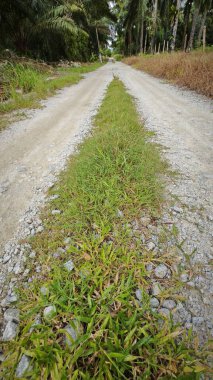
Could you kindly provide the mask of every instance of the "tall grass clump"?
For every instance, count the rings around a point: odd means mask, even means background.
[[[132,100],[119,80],[115,79],[109,87],[104,101],[95,120],[95,126],[91,134],[79,148],[78,152],[72,157],[59,181],[51,191],[52,200],[43,213],[44,231],[31,240],[32,247],[36,253],[36,259],[41,271],[36,277],[32,266],[31,276],[35,278],[31,285],[27,284],[20,289],[20,300],[21,318],[20,331],[16,341],[4,345],[6,359],[2,366],[4,380],[15,378],[17,365],[24,354],[30,362],[24,378],[39,379],[101,379],[147,379],[198,378],[196,374],[205,369],[203,363],[204,355],[198,351],[197,344],[193,345],[192,336],[184,331],[182,327],[173,325],[172,320],[165,318],[150,306],[150,274],[147,269],[147,264],[156,265],[163,261],[171,270],[175,258],[166,251],[159,256],[156,252],[150,252],[133,233],[132,222],[147,215],[151,218],[156,218],[160,213],[164,186],[160,177],[167,171],[167,165],[160,157],[159,148],[149,141],[150,134],[142,127]],[[172,277],[167,282],[162,300],[174,294],[175,282]],[[45,318],[44,309],[49,305],[55,308],[50,319]],[[69,272],[64,265],[68,263],[72,266]],[[60,210],[60,214],[52,215],[54,209]],[[141,295],[138,300],[135,295],[136,289]]]
[[[157,77],[164,78],[178,85],[183,86],[202,94],[212,98],[213,96],[213,52],[211,51],[204,53],[200,51],[196,51],[190,53],[178,52],[171,54],[146,55],[135,57],[130,57],[125,59],[124,62],[138,69],[146,72]]]

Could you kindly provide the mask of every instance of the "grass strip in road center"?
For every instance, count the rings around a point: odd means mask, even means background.
[[[7,359],[4,363],[4,379],[15,378],[16,368],[24,354],[29,361],[27,372],[31,379],[145,379],[198,378],[196,374],[204,369],[202,362],[203,354],[194,346],[192,337],[181,328],[174,326],[171,320],[158,313],[158,309],[152,307],[150,303],[150,291],[152,284],[148,267],[164,263],[171,274],[163,284],[166,289],[163,298],[174,295],[175,281],[172,275],[172,266],[175,259],[168,253],[149,250],[141,238],[140,225],[147,217],[151,223],[159,216],[163,199],[164,185],[161,178],[168,171],[167,164],[161,159],[159,148],[149,141],[152,134],[144,129],[140,122],[133,101],[119,80],[115,79],[110,85],[103,103],[95,119],[93,130],[70,161],[58,182],[51,191],[53,199],[43,212],[44,231],[32,239],[31,243],[41,269],[30,286],[20,291],[21,322],[19,335],[16,341],[7,345],[8,351]],[[46,307],[50,307],[48,315]]]

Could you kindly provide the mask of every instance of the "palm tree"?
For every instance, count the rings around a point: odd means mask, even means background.
[[[188,44],[187,50],[190,51],[193,47],[195,31],[197,23],[202,0],[194,0],[194,9],[192,22],[191,31]]]
[[[174,20],[172,35],[171,46],[171,51],[174,51],[176,42],[177,28],[178,28],[179,16],[181,4],[181,0],[177,0],[176,3],[176,10]]]
[[[203,8],[201,10],[202,14],[201,23],[198,35],[197,43],[199,47],[201,44],[201,40],[203,32],[203,31],[205,24],[208,11],[212,8],[212,0],[203,0],[201,7]]]

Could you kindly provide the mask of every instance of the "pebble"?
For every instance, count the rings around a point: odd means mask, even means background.
[[[168,272],[168,268],[163,264],[161,264],[155,268],[154,272],[156,277],[161,278],[161,279],[165,277],[166,276]]]
[[[140,289],[137,289],[135,293],[136,297],[139,301],[142,301],[142,293]]]
[[[40,233],[44,231],[44,227],[43,226],[39,226],[36,230],[36,233]]]
[[[64,244],[67,245],[71,244],[71,239],[72,238],[68,237],[64,239]]]
[[[176,213],[183,213],[183,209],[179,207],[175,206],[171,208],[173,209],[172,210]]]
[[[20,360],[16,370],[15,376],[18,378],[23,378],[26,373],[26,372],[30,370],[30,357],[26,355],[22,355],[21,360]]]
[[[148,252],[149,251],[153,251],[155,247],[155,245],[151,240],[147,245]]]
[[[67,261],[64,265],[64,266],[67,270],[68,271],[70,272],[71,271],[74,269],[74,264],[72,260]]]
[[[4,319],[6,322],[13,321],[13,322],[18,323],[20,318],[19,319],[19,314],[20,314],[18,309],[9,308],[5,311],[4,315]]]
[[[2,340],[5,341],[9,341],[15,338],[18,332],[19,327],[17,323],[16,323],[11,320],[9,320],[6,325],[5,330],[4,329]]]
[[[33,259],[34,258],[36,257],[36,253],[33,251],[29,254],[29,258]]]
[[[189,278],[188,275],[189,274],[183,273],[180,275],[180,280],[185,283],[186,282],[187,282]]]
[[[159,300],[157,298],[153,297],[150,299],[150,306],[154,308],[157,308],[159,305]]]
[[[159,283],[155,282],[157,283],[154,283],[152,286],[152,290],[151,288],[152,295],[157,296],[162,292],[162,289]]]
[[[44,318],[47,319],[52,319],[56,314],[56,307],[53,305],[52,305],[45,307],[45,308],[43,312]]]
[[[117,212],[117,217],[119,218],[123,218],[124,216],[124,215],[122,211],[118,209]]]
[[[5,256],[4,254],[3,260],[3,264],[6,264],[11,258],[11,256],[6,254]]]
[[[171,310],[175,308],[176,306],[176,305],[175,301],[168,299],[164,301],[162,305],[163,307],[168,309]]]
[[[49,291],[47,287],[43,286],[40,288],[40,292],[43,296],[47,296],[49,293]]]
[[[170,311],[166,308],[160,308],[159,311],[160,314],[168,318],[170,317]]]
[[[68,334],[69,336],[69,338],[66,334],[65,338],[65,341],[68,346],[71,347],[74,341],[75,342],[77,340],[80,334],[80,325],[78,321],[74,319],[73,321],[72,319],[72,324],[73,325],[69,324],[64,328]]]
[[[51,214],[52,212],[52,215],[57,215],[61,214],[61,211],[57,209],[53,210],[52,210]]]

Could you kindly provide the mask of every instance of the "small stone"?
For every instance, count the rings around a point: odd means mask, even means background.
[[[26,277],[27,277],[30,271],[30,269],[26,269],[23,273],[23,276]]]
[[[5,256],[4,254],[3,260],[3,264],[6,264],[11,258],[11,256],[6,254]]]
[[[39,226],[36,230],[36,233],[40,233],[43,232],[44,228],[43,226]]]
[[[153,297],[150,299],[150,306],[154,308],[157,308],[159,306],[159,302],[157,298]]]
[[[119,218],[123,218],[124,216],[124,215],[122,211],[118,209],[117,212],[117,217]]]
[[[61,214],[61,211],[57,209],[53,210],[52,210],[51,214],[52,212],[52,215],[57,215]]]
[[[196,326],[197,326],[201,325],[204,321],[204,318],[202,317],[192,317],[192,324]]]
[[[140,289],[137,289],[135,293],[136,297],[139,301],[142,301],[142,293]]]
[[[153,251],[155,247],[155,245],[151,240],[147,245],[148,252],[149,251]]]
[[[41,318],[40,314],[38,314],[35,319],[29,330],[30,334],[31,333],[33,332],[35,327],[38,325],[42,324]]]
[[[160,265],[156,267],[154,272],[156,276],[157,277],[162,279],[163,278],[167,275],[168,271],[168,269],[164,264],[160,264]]]
[[[170,311],[168,309],[164,308],[160,308],[159,311],[160,314],[168,318],[170,317]]]
[[[189,281],[188,283],[187,281],[187,285],[191,287],[195,287],[195,283],[193,281]]]
[[[183,209],[176,206],[175,206],[171,208],[173,209],[172,210],[176,213],[183,213]]]
[[[64,266],[69,272],[73,270],[74,268],[74,264],[72,260],[67,261],[64,265]]]
[[[72,320],[72,324],[67,325],[65,328],[66,332],[68,333],[69,337],[66,334],[65,338],[65,341],[68,346],[71,347],[73,343],[77,340],[80,334],[81,328],[80,324],[76,319]]]
[[[9,308],[5,311],[4,316],[4,320],[7,322],[12,321],[16,323],[20,322],[19,321],[19,310],[17,309]]]
[[[153,284],[152,289],[151,288],[152,295],[157,296],[162,292],[159,282],[158,284],[157,282]]]
[[[3,353],[0,353],[0,363],[3,363],[5,360],[5,355],[4,357]]]
[[[26,373],[26,372],[30,370],[30,357],[26,356],[27,355],[22,355],[21,359],[18,365],[16,370],[16,374],[15,374],[17,378],[23,378]]]
[[[71,243],[71,239],[72,238],[68,237],[64,239],[64,243],[65,245],[69,245]]]
[[[153,264],[149,263],[151,264],[147,264],[146,266],[146,270],[147,272],[151,272],[153,269]]]
[[[15,338],[18,332],[18,324],[10,320],[10,321],[7,322],[5,329],[3,333],[3,335],[2,340],[5,341],[9,341]]]
[[[174,309],[176,306],[176,305],[175,301],[168,299],[164,301],[162,305],[164,309],[165,308],[166,308],[170,310]]]
[[[48,320],[53,318],[56,314],[56,307],[54,305],[50,305],[50,306],[45,307],[44,312],[43,311],[44,318]]]
[[[29,254],[29,258],[33,258],[32,259],[36,257],[36,253],[33,251]]]
[[[40,292],[43,296],[47,296],[49,293],[49,291],[47,287],[43,286],[40,288]]]
[[[187,282],[189,278],[188,275],[189,274],[183,273],[180,275],[180,280],[185,283],[186,282]]]

